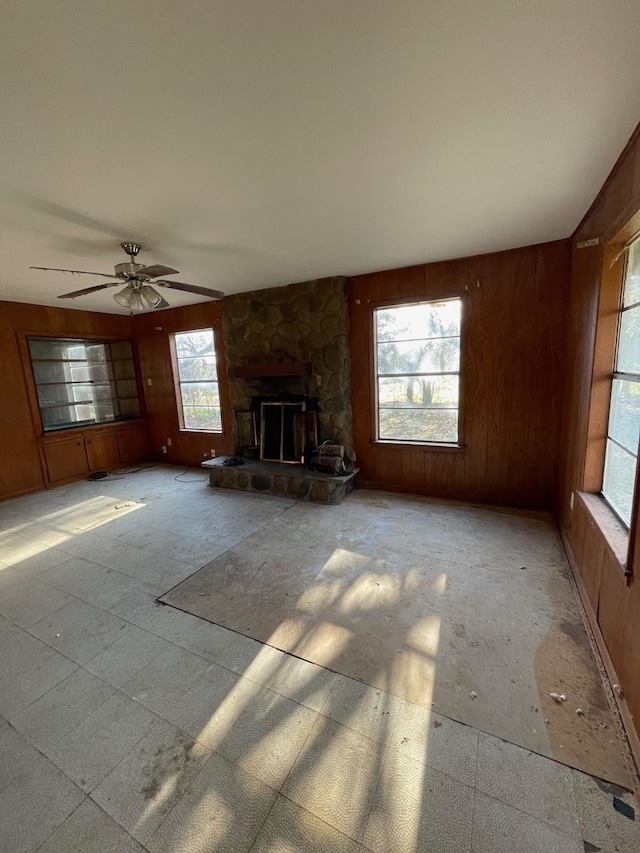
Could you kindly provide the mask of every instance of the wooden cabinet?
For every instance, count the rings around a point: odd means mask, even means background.
[[[82,477],[88,473],[88,464],[83,435],[78,435],[47,443],[43,447],[48,479],[51,483]]]
[[[148,457],[148,442],[145,422],[136,422],[89,429],[68,431],[50,434],[43,437],[41,447],[46,478],[49,485],[55,485],[81,478],[92,472],[112,470],[146,461]]]
[[[117,429],[117,447],[120,464],[125,465],[130,465],[142,462],[148,459],[149,453],[148,440],[145,424],[135,424],[130,426]]]
[[[89,470],[91,471],[108,470],[117,467],[120,462],[118,451],[117,437],[113,430],[106,431],[94,432],[85,435],[84,440]]]

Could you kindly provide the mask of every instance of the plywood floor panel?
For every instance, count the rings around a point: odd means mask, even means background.
[[[517,512],[378,492],[359,491],[336,508],[298,503],[169,591],[161,600],[175,607],[391,693],[530,750],[626,787],[630,782],[595,663],[568,577],[568,567],[552,518],[542,513]],[[558,705],[549,694],[566,694],[567,700]]]

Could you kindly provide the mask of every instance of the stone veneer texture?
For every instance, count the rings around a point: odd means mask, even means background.
[[[249,411],[251,396],[290,393],[318,397],[320,440],[330,440],[343,445],[347,456],[353,458],[352,418],[347,283],[344,277],[333,277],[262,290],[241,293],[226,297],[222,303],[222,321],[227,363],[231,407],[233,411]],[[233,368],[255,364],[289,361],[311,362],[311,374],[307,376],[248,379],[233,377]],[[234,439],[236,426],[234,414]]]
[[[328,504],[339,504],[354,488],[354,475],[348,477],[336,477],[309,472],[300,473],[300,466],[293,466],[290,474],[280,474],[264,471],[253,472],[249,466],[245,468],[217,466],[209,469],[211,486],[246,491],[251,491],[272,494],[296,499]]]

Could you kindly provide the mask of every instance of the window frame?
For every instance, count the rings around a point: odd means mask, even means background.
[[[600,490],[600,495],[628,532],[633,528],[634,510],[638,502],[638,491],[640,483],[640,456],[636,446],[634,483],[631,499],[631,505],[630,518],[628,522],[624,519],[612,500],[604,491],[604,477],[607,459],[607,446],[610,441],[631,456],[635,455],[610,435],[613,410],[613,392],[615,380],[633,382],[640,385],[640,373],[633,373],[617,370],[621,343],[622,324],[624,313],[640,306],[640,301],[624,306],[624,299],[629,273],[629,264],[632,246],[637,246],[640,255],[640,235],[630,241],[623,253],[624,257],[620,278],[616,316],[616,327],[612,369],[610,374],[609,385],[609,394],[603,458],[602,459],[602,478]]]
[[[191,434],[220,435],[225,434],[224,423],[224,411],[222,395],[222,384],[220,380],[218,345],[216,330],[213,324],[195,329],[180,329],[170,332],[169,337],[174,389],[178,421],[180,431]],[[196,334],[208,331],[212,332],[215,361],[216,384],[218,389],[218,396],[220,403],[220,429],[204,429],[188,427],[185,425],[184,406],[181,387],[183,383],[180,378],[179,369],[179,358],[176,343],[176,336],[188,334]],[[215,380],[193,380],[191,384],[198,381],[210,383]]]
[[[120,337],[59,335],[50,335],[30,331],[22,334],[20,343],[24,363],[29,365],[28,382],[29,395],[32,400],[32,410],[37,419],[34,424],[39,423],[40,435],[48,435],[73,430],[107,426],[140,419],[145,417],[144,400],[141,390],[140,375],[135,340]],[[30,343],[39,340],[91,346],[103,345],[108,353],[106,365],[129,360],[114,358],[111,351],[112,346],[124,343],[130,346],[134,377],[115,377],[113,368],[109,371],[112,376],[105,381],[97,383],[94,379],[82,380],[67,380],[59,382],[44,382],[37,379],[34,363],[50,362],[68,364],[75,359],[41,359],[33,356]],[[115,401],[136,399],[139,412],[115,415],[109,418],[99,419],[87,419],[46,427],[39,395],[39,387],[49,385],[97,385],[108,385],[117,393],[109,399]],[[116,384],[120,381],[135,382],[136,397],[129,396],[118,396]],[[96,406],[95,399],[91,401],[69,401],[65,404],[61,402],[59,407],[70,407],[89,404]]]
[[[464,381],[463,377],[465,361],[465,322],[467,289],[463,292],[456,291],[437,294],[405,296],[392,299],[369,301],[368,324],[370,360],[370,442],[374,446],[396,449],[417,448],[430,451],[463,452],[466,448],[464,441],[465,430]],[[460,357],[458,375],[458,436],[455,442],[422,441],[418,439],[396,439],[380,438],[379,425],[377,329],[376,317],[378,310],[389,308],[398,308],[415,305],[455,301],[460,302],[460,327],[459,331]]]
[[[636,470],[636,479],[633,498],[630,528],[625,527],[602,494],[602,487],[612,379],[616,349],[618,316],[622,298],[625,268],[625,249],[640,233],[640,209],[621,226],[619,221],[601,236],[574,245],[573,266],[573,280],[578,281],[585,276],[588,282],[597,271],[599,278],[592,311],[593,337],[589,343],[591,366],[588,411],[583,425],[584,455],[576,450],[575,462],[579,465],[574,488],[566,492],[566,511],[570,520],[575,495],[582,498],[591,522],[597,527],[609,552],[618,563],[628,585],[636,573],[636,567],[640,562],[640,538],[637,531],[640,518],[640,464]]]

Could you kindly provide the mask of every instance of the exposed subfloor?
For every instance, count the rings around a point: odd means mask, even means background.
[[[569,569],[553,520],[544,513],[514,513],[478,506],[360,490],[338,509],[297,504],[195,573],[161,598],[164,602],[519,745],[615,783],[630,786],[630,777],[619,750],[611,748],[616,730],[569,579]],[[555,701],[551,694],[564,695],[566,700]]]
[[[486,509],[466,507],[469,538],[456,531],[459,547],[474,558],[455,561],[439,550],[437,531],[446,539],[452,505],[373,493],[355,493],[340,507],[304,506],[309,512],[334,513],[331,524],[299,514],[302,505],[279,498],[210,490],[198,471],[175,480],[181,469],[162,466],[4,502],[0,507],[0,845],[1,851],[203,853],[211,851],[510,851],[637,851],[640,847],[639,823],[613,809],[614,797],[636,809],[631,793],[494,735],[481,710],[476,726],[458,721],[464,709],[505,702],[521,731],[535,719],[544,727],[545,693],[558,686],[568,702],[548,710],[583,721],[575,712],[571,668],[589,666],[565,644],[558,648],[549,598],[557,594],[565,636],[582,649],[578,611],[565,596],[562,555],[551,545],[542,517],[491,512],[499,530],[516,532],[511,568],[498,564],[495,535],[483,536]],[[156,601],[158,597],[231,549],[244,582],[244,554],[262,550],[256,580],[272,558],[281,559],[276,543],[287,550],[292,606],[314,618],[304,631],[335,616],[347,650],[356,627],[372,641],[395,617],[397,632],[431,668],[396,663],[374,643],[374,672],[386,672],[388,682],[378,687],[337,673],[335,650],[328,669]],[[503,619],[514,629],[510,644],[523,634],[536,649],[534,671],[538,712],[523,713],[511,697],[511,673],[495,667],[496,648],[481,629]],[[306,595],[309,567],[338,528],[347,557],[333,546],[315,595]],[[364,548],[377,516],[404,520],[384,551]],[[437,515],[427,563],[432,573],[419,572],[415,525]],[[421,696],[397,696],[408,672],[439,703],[436,711]],[[455,608],[437,604],[461,586],[464,563],[474,568],[472,583]],[[438,691],[447,656],[456,657],[461,686]],[[624,767],[613,728],[608,728],[606,751],[613,767]],[[585,716],[607,713],[599,696],[584,698]],[[525,611],[543,626],[542,639],[522,628]],[[486,671],[480,684],[473,682],[485,639]],[[411,601],[398,596],[406,588],[417,603],[406,620],[397,616]],[[278,602],[262,583],[263,614]],[[558,576],[551,576],[535,557],[542,550]],[[506,575],[522,586],[514,594],[505,588]],[[449,713],[440,707],[448,693],[454,698]],[[495,610],[484,609],[491,594],[499,600]],[[601,754],[603,741],[597,739],[590,755]],[[358,612],[358,623],[337,619]],[[486,683],[498,685],[494,699]]]

